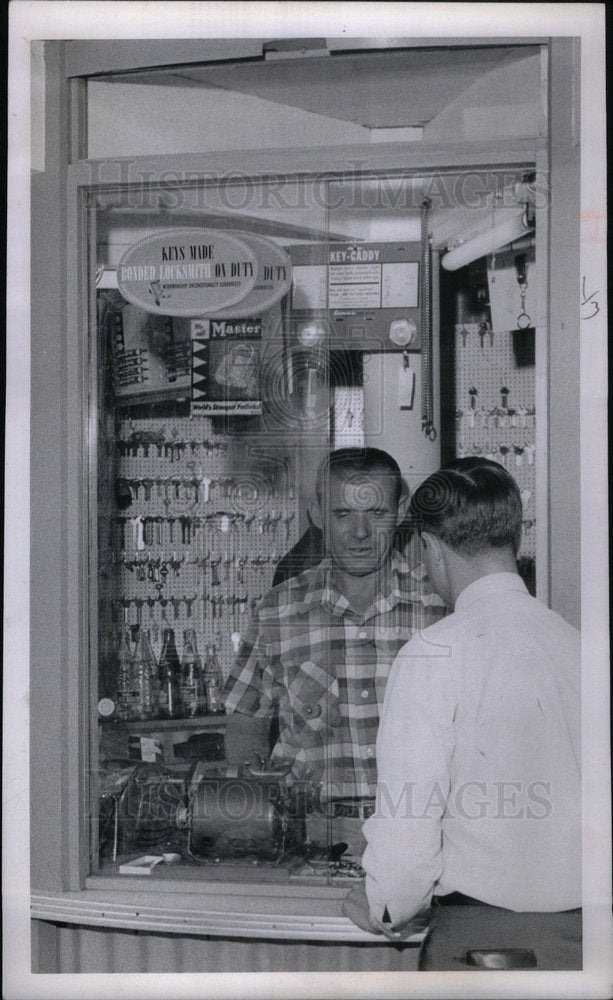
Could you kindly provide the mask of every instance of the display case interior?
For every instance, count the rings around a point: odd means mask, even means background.
[[[95,447],[90,583],[96,651],[90,670],[98,700],[91,766],[91,866],[92,874],[333,884],[361,878],[362,825],[374,809],[374,798],[329,797],[317,781],[292,784],[280,762],[259,756],[234,774],[227,769],[221,693],[255,609],[277,581],[321,560],[324,546],[307,517],[318,463],[331,447],[375,445],[396,456],[410,489],[439,464],[441,457],[481,453],[504,464],[520,482],[525,511],[522,568],[533,589],[536,521],[534,329],[525,327],[536,307],[534,240],[527,239],[519,254],[501,254],[447,273],[439,262],[468,217],[427,197],[441,178],[425,175],[274,182],[275,199],[264,182],[251,179],[247,208],[229,211],[229,192],[210,184],[136,186],[90,192],[88,206],[92,275],[88,298],[92,341],[91,392]],[[173,306],[173,288],[192,296],[200,278],[217,274],[204,259],[227,245],[245,247],[245,259],[219,269],[219,295],[245,279],[244,306],[212,306],[208,312]],[[484,203],[468,220],[483,226],[498,204],[530,175],[524,169],[477,174]],[[159,245],[161,269],[133,295],[133,284],[148,267],[146,250]],[[450,174],[445,182],[451,191],[467,178]],[[270,751],[279,731],[272,720]]]

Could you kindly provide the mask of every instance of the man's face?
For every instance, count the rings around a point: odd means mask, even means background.
[[[391,549],[394,531],[399,518],[399,510],[395,484],[390,476],[365,472],[343,476],[332,473],[329,480],[329,495],[327,504],[324,498],[321,508],[323,528],[328,550],[334,564],[341,570],[353,576],[364,576],[377,571],[384,563]]]

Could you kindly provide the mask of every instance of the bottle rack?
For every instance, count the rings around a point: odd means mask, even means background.
[[[250,453],[248,444],[214,432],[210,418],[162,420],[158,419],[121,420],[117,427],[114,458],[117,484],[131,495],[131,502],[123,511],[115,504],[106,519],[108,564],[99,568],[112,581],[100,613],[109,637],[123,624],[150,629],[154,653],[159,656],[163,628],[174,628],[180,657],[184,628],[195,628],[202,661],[208,644],[215,644],[223,676],[227,677],[255,603],[270,589],[276,563],[298,539],[298,508],[290,457],[256,458]]]
[[[512,331],[494,332],[484,323],[457,323],[455,327],[455,350],[456,364],[455,387],[455,440],[457,456],[481,455],[501,463],[516,480],[522,495],[523,510],[522,557],[534,558],[535,553],[536,526],[535,507],[536,474],[535,447],[535,369],[533,364],[518,365],[514,352]]]

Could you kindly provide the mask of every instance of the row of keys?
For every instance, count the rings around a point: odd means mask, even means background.
[[[491,349],[494,345],[495,332],[489,323],[484,321],[478,324],[462,324],[456,327],[456,333],[461,339],[462,347],[466,349],[468,337],[474,332],[479,337],[480,341],[481,350],[484,350],[485,345],[489,343]],[[524,308],[525,290],[521,296],[521,309],[516,321],[518,330],[525,331],[533,325],[529,315],[525,312]],[[519,286],[524,289],[528,286]]]
[[[240,556],[235,553],[226,551],[222,554],[213,554],[209,552],[189,559],[184,555],[173,553],[172,557],[159,556],[155,558],[149,555],[128,559],[125,553],[114,557],[112,561],[115,565],[119,563],[135,575],[136,579],[140,582],[150,581],[156,583],[165,580],[171,570],[177,575],[183,563],[195,565],[201,570],[211,569],[211,584],[218,587],[221,583],[220,570],[225,569],[225,580],[229,579],[231,569],[235,568],[237,582],[241,585],[244,581],[244,571],[247,566],[262,572],[265,565],[274,566],[279,560],[279,555],[274,551],[267,555],[257,554],[249,556]]]
[[[204,475],[196,476],[180,476],[129,478],[119,479],[118,485],[126,484],[135,498],[139,498],[140,491],[143,491],[145,501],[150,501],[154,495],[154,488],[158,498],[166,505],[170,505],[171,499],[199,501],[201,494],[203,503],[208,503],[212,498],[213,491],[217,490],[223,499],[232,498],[235,503],[243,503],[251,508],[260,500],[276,497],[276,487],[271,483],[240,479],[234,476],[219,476],[215,478]],[[290,488],[287,495],[290,500],[294,500],[294,490]]]
[[[187,441],[176,438],[168,440],[162,432],[135,431],[128,439],[117,439],[115,445],[119,455],[123,457],[149,457],[152,446],[156,449],[157,457],[169,458],[171,462],[180,460],[188,448],[192,454],[201,451],[208,455],[224,455],[228,449],[228,441],[216,439],[192,440]]]
[[[479,393],[477,388],[473,386],[468,391],[468,408],[465,410],[461,408],[456,409],[455,414],[457,423],[461,426],[466,421],[471,428],[478,426],[489,428],[517,427],[519,428],[534,427],[536,412],[534,405],[526,406],[521,403],[509,407],[509,396],[511,392],[507,386],[500,387],[501,403],[490,407],[484,405],[478,406]]]
[[[262,593],[250,597],[246,594],[240,595],[189,595],[166,597],[160,594],[144,598],[136,597],[115,599],[110,602],[115,621],[122,620],[124,624],[129,624],[130,609],[135,608],[137,624],[142,624],[144,611],[151,620],[155,609],[160,607],[162,618],[168,621],[168,614],[171,613],[174,620],[180,617],[182,604],[184,605],[186,618],[192,618],[195,602],[202,602],[204,612],[209,604],[211,607],[211,617],[215,619],[223,616],[223,606],[229,609],[231,614],[245,614],[248,610],[252,611],[262,598]]]
[[[487,338],[488,338],[490,347],[493,347],[494,339],[494,331],[487,322],[480,323],[476,332],[480,339],[481,349],[483,350]],[[463,323],[460,328],[456,332],[461,336],[462,342],[462,346],[466,348],[467,339],[471,332]]]
[[[279,525],[284,523],[286,540],[289,540],[290,528],[295,516],[294,512],[284,515],[280,512],[273,511],[259,515],[251,514],[247,515],[217,511],[208,515],[156,516],[114,516],[113,521],[120,529],[120,544],[122,549],[126,549],[127,527],[131,528],[132,547],[140,551],[147,546],[180,543],[187,545],[191,544],[196,530],[206,525],[216,528],[223,535],[244,526],[249,533],[255,524],[258,534],[276,536]]]
[[[505,428],[532,429],[535,425],[535,411],[529,408],[507,409],[496,407],[489,410],[484,407],[478,409],[465,411],[459,409],[455,411],[456,422],[461,429],[465,423],[470,429],[481,427],[486,429],[497,428]]]
[[[226,572],[226,579],[228,579],[229,571],[233,565],[236,569],[236,579],[239,584],[244,583],[244,569],[248,566],[262,573],[265,565],[274,566],[279,560],[279,555],[274,551],[267,556],[260,554],[248,556],[238,556],[232,553],[225,553],[221,555],[213,555],[209,552],[189,560],[203,570],[210,568],[211,574],[211,585],[216,586],[220,585],[219,569],[223,561]]]
[[[533,442],[509,445],[505,444],[498,445],[492,442],[481,444],[474,443],[468,444],[460,439],[457,444],[457,453],[459,458],[471,455],[481,455],[489,460],[506,462],[508,455],[513,459],[517,467],[521,467],[526,463],[530,466],[534,464],[536,446]]]

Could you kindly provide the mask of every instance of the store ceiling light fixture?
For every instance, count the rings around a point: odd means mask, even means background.
[[[517,213],[471,239],[457,246],[442,257],[441,264],[447,270],[456,270],[480,258],[488,255],[512,243],[523,236],[534,228],[534,224],[530,218],[528,206],[519,208]]]

